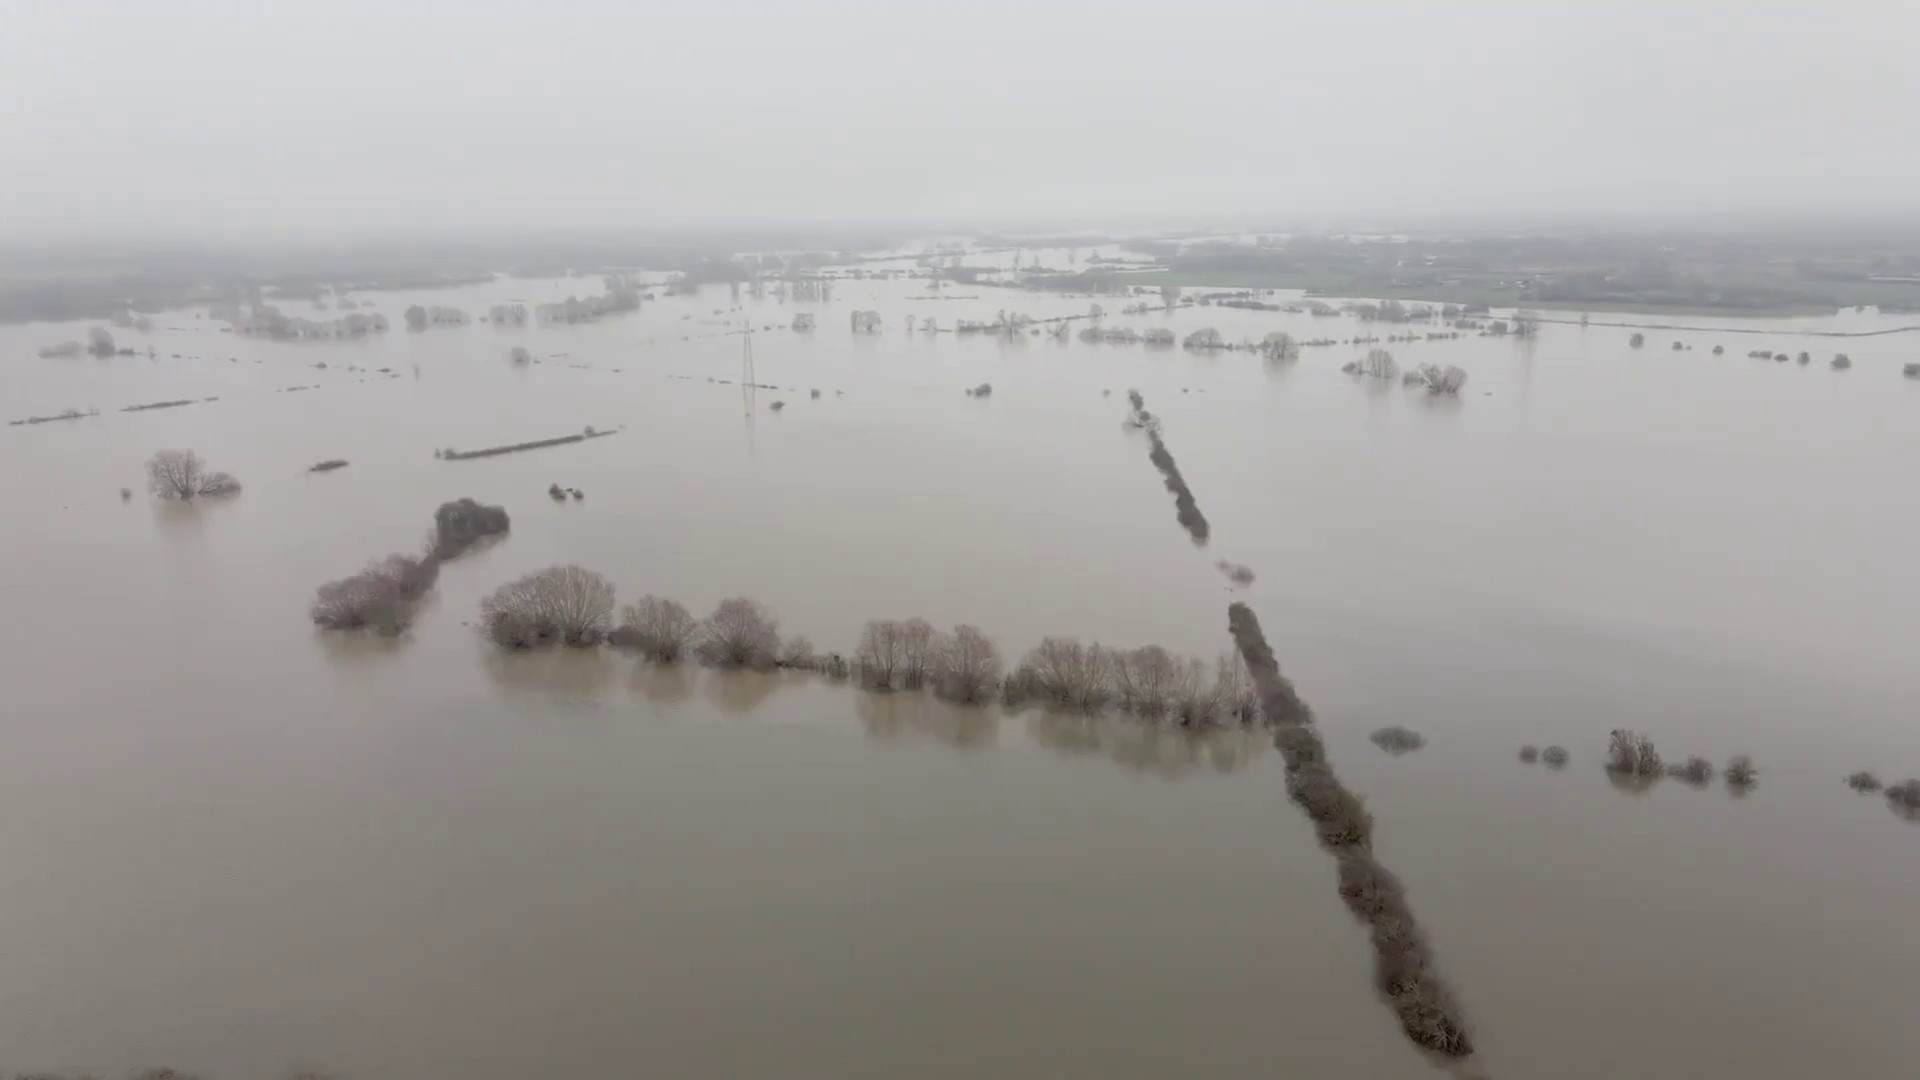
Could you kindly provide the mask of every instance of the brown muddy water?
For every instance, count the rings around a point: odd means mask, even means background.
[[[117,336],[142,356],[42,361],[34,351],[85,326],[0,327],[0,420],[98,407],[99,416],[0,430],[0,673],[6,745],[0,768],[0,1068],[120,1070],[161,1063],[237,1079],[307,1066],[358,1077],[496,1078],[601,1072],[750,1077],[1205,1076],[1420,1077],[1432,1072],[1372,993],[1368,950],[1263,738],[1235,732],[1200,741],[1133,725],[867,695],[809,678],[652,669],[609,651],[499,657],[470,631],[480,596],[513,577],[564,560],[703,611],[727,595],[753,595],[820,647],[850,649],[867,617],[978,623],[1014,656],[1050,633],[1210,656],[1227,649],[1226,604],[1247,599],[1320,724],[1341,777],[1374,811],[1376,851],[1402,878],[1492,1077],[1903,1075],[1920,1056],[1912,999],[1920,829],[1842,784],[1851,770],[1920,775],[1920,692],[1913,679],[1920,385],[1898,377],[1920,334],[1859,339],[1654,331],[1633,351],[1625,329],[1548,325],[1534,344],[1488,339],[1390,345],[1402,363],[1460,363],[1472,378],[1458,402],[1358,384],[1336,370],[1353,348],[1307,349],[1295,365],[1123,346],[906,335],[901,319],[1082,312],[1089,302],[970,287],[980,300],[923,300],[923,283],[841,282],[830,305],[731,304],[723,288],[586,327],[396,331],[360,344],[293,345],[240,339],[185,311]],[[303,614],[316,585],[419,542],[436,504],[463,495],[508,507],[512,537],[449,564],[414,629],[396,642],[314,632]],[[1642,729],[1670,756],[1753,754],[1765,771],[1745,798],[1668,781],[1637,795],[1615,789],[1599,767],[1609,729]],[[1141,387],[1213,529],[1204,552],[1180,529],[1139,434],[1122,430],[1126,387]],[[182,445],[245,482],[240,497],[179,507],[138,494],[146,455]],[[1351,336],[1348,320],[1193,308],[1110,320],[1244,335]],[[465,306],[597,291],[599,282],[503,281],[474,289],[365,295],[395,323],[413,301]],[[737,381],[742,316],[781,327],[814,310],[819,329],[756,336],[757,407],[749,424]],[[474,461],[435,461],[431,451],[547,439],[592,425],[617,436]],[[1393,759],[1366,735],[1395,722],[1424,733],[1426,750]],[[1563,772],[1514,762],[1522,742],[1572,749]],[[1802,331],[1894,323],[1853,315],[1767,324]],[[1809,368],[1747,359],[1754,347],[1814,351]],[[847,332],[854,307],[882,312],[880,335]],[[1231,588],[1215,558],[1253,567],[1253,587]],[[124,405],[192,397],[220,400],[132,414]],[[543,362],[510,367],[516,343]]]

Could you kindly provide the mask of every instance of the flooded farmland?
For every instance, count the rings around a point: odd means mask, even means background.
[[[1228,648],[1227,605],[1248,603],[1372,826],[1474,1031],[1476,1075],[1577,1079],[1901,1074],[1920,1053],[1910,999],[1920,828],[1842,783],[1853,769],[1920,776],[1920,689],[1913,680],[1920,383],[1900,378],[1920,333],[1829,337],[1918,321],[1870,312],[1776,320],[1611,316],[1544,324],[1537,336],[1386,343],[1401,364],[1460,365],[1471,378],[1455,398],[1339,371],[1373,344],[1306,347],[1296,361],[1082,340],[923,331],[1013,310],[1046,320],[1106,306],[1105,325],[1344,339],[1389,332],[1351,317],[1193,306],[1123,316],[1120,301],[908,280],[838,280],[831,301],[734,300],[723,285],[575,326],[401,328],[406,307],[545,303],[600,290],[598,279],[505,279],[460,289],[360,294],[394,329],[353,342],[285,343],[238,335],[191,308],[115,334],[135,356],[39,357],[87,324],[0,326],[0,419],[79,415],[0,430],[0,603],[7,753],[0,756],[0,1066],[116,1072],[162,1063],[221,1076],[327,1073],[471,1080],[623,1069],[656,1076],[1426,1076],[1434,1070],[1376,998],[1366,931],[1348,916],[1311,827],[1288,803],[1280,754],[1258,730],[1195,735],[1130,721],[951,705],[799,675],[653,667],[612,649],[501,654],[475,632],[481,597],[531,570],[572,562],[705,613],[726,596],[752,596],[820,648],[851,651],[869,618],[977,624],[1014,658],[1049,634],[1210,657]],[[406,635],[320,633],[305,616],[315,588],[391,551],[417,550],[435,505],[466,495],[511,511],[511,535],[447,563]],[[1613,783],[1601,765],[1613,728],[1645,732],[1673,759],[1751,754],[1763,771],[1752,791]],[[163,503],[140,490],[149,454],[186,446],[245,484],[237,497]],[[1177,525],[1144,433],[1126,428],[1128,388],[1141,390],[1211,528],[1204,551]],[[1367,735],[1398,723],[1426,737],[1419,753],[1383,755]],[[487,458],[435,457],[584,433],[613,434]],[[1515,761],[1523,743],[1568,747],[1561,771]],[[1808,366],[1748,358],[1751,349],[1812,353]],[[1249,585],[1222,578],[1216,559],[1257,570]],[[746,324],[758,388],[743,389]]]

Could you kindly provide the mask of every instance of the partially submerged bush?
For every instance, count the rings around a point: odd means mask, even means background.
[[[1692,756],[1682,763],[1676,763],[1668,767],[1668,775],[1694,786],[1704,786],[1712,779],[1713,767],[1704,757]]]
[[[1260,720],[1259,702],[1245,665],[1237,653],[1225,652],[1216,657],[1211,682],[1207,680],[1204,664],[1198,659],[1190,660],[1176,691],[1174,706],[1175,714],[1184,726],[1197,728],[1227,724],[1250,725]]]
[[[1920,779],[1909,779],[1900,783],[1889,785],[1886,789],[1885,794],[1891,806],[1897,811],[1909,816],[1920,814]]]
[[[1391,353],[1384,349],[1375,348],[1369,350],[1365,357],[1359,360],[1349,362],[1341,367],[1343,372],[1360,377],[1391,379],[1398,374],[1398,365]]]
[[[783,641],[777,653],[776,662],[779,667],[790,669],[812,671],[820,667],[820,659],[809,639],[803,635],[796,635]]]
[[[1291,335],[1283,331],[1275,331],[1267,334],[1258,346],[1265,359],[1274,362],[1285,362],[1297,359],[1299,354],[1299,345]]]
[[[471,498],[462,498],[442,504],[436,511],[432,545],[433,554],[440,559],[454,558],[483,538],[507,533],[510,529],[510,517],[502,507],[482,504]]]
[[[614,587],[605,577],[574,565],[558,565],[534,573],[503,586],[481,602],[482,628],[488,637],[503,648],[529,648],[558,642],[576,646],[592,646],[606,637],[613,611]]]
[[[902,649],[900,674],[901,686],[906,689],[915,690],[922,688],[931,676],[934,668],[937,630],[924,619],[915,617],[900,623]]]
[[[1663,775],[1663,762],[1652,741],[1641,734],[1616,728],[1610,735],[1609,754],[1606,767],[1609,771],[1625,776],[1648,779]]]
[[[1029,652],[1023,661],[1022,668],[1030,673],[1035,693],[1053,704],[1092,712],[1104,705],[1112,697],[1112,670],[1107,653],[1097,645],[1087,647],[1074,639],[1049,637]]]
[[[934,685],[936,694],[946,700],[964,704],[978,704],[989,700],[1000,681],[1002,662],[994,643],[974,626],[963,624],[955,627],[953,633],[940,636],[934,646]]]
[[[1403,384],[1419,386],[1431,395],[1456,395],[1465,384],[1468,376],[1464,369],[1451,365],[1444,367],[1429,363],[1423,363],[1410,370],[1403,379]]]
[[[1215,567],[1223,573],[1233,584],[1243,587],[1251,585],[1254,581],[1256,576],[1254,571],[1246,565],[1232,563],[1224,559],[1215,561]]]
[[[609,642],[619,647],[636,649],[649,659],[659,663],[671,663],[679,661],[690,646],[698,630],[698,624],[685,607],[674,600],[647,594],[622,609],[620,625],[609,635]]]
[[[764,670],[774,665],[779,647],[778,623],[756,601],[743,597],[724,599],[701,624],[700,657],[703,662],[718,667],[743,667]]]
[[[1850,368],[1852,363],[1849,357],[1844,354],[1838,354],[1832,359],[1831,364],[1832,369],[1837,370],[1846,370]]]
[[[893,620],[869,620],[864,626],[855,657],[855,666],[862,685],[870,690],[890,690],[895,688],[895,681],[901,660],[901,647],[898,622]]]
[[[214,471],[206,474],[201,484],[199,494],[210,497],[237,495],[241,490],[241,483],[229,473]]]
[[[235,478],[224,472],[209,471],[201,458],[193,450],[163,450],[155,453],[146,463],[149,490],[160,498],[168,500],[190,500],[199,496],[220,496],[238,493],[241,486]]]
[[[1857,792],[1866,793],[1881,790],[1882,782],[1875,774],[1863,770],[1850,775],[1847,779],[1848,786]]]
[[[1540,758],[1540,752],[1538,748],[1532,744],[1522,745],[1518,753],[1519,760],[1524,763],[1535,763]]]
[[[1393,725],[1375,730],[1369,737],[1372,742],[1381,749],[1396,756],[1418,750],[1424,747],[1426,740],[1421,734],[1403,726]]]
[[[1748,755],[1736,755],[1729,759],[1723,774],[1728,787],[1737,791],[1743,791],[1757,784],[1758,769]]]
[[[345,630],[367,628],[383,634],[398,634],[411,624],[415,604],[430,590],[437,579],[439,561],[431,556],[421,557],[397,554],[370,564],[360,572],[319,587],[310,615],[315,624],[325,629]]]
[[[1564,748],[1556,745],[1547,747],[1542,751],[1541,760],[1551,768],[1562,768],[1567,764],[1569,757],[1568,751]]]
[[[1199,351],[1206,351],[1222,349],[1228,347],[1218,328],[1206,327],[1191,331],[1182,341],[1182,346],[1187,349]]]
[[[1176,686],[1185,668],[1166,650],[1159,646],[1147,646],[1137,649],[1113,652],[1108,659],[1121,708],[1146,718],[1155,718],[1165,715],[1173,701]]]

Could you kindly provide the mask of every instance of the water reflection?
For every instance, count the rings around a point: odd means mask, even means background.
[[[657,705],[674,704],[685,700],[691,695],[695,674],[684,664],[656,664],[643,661],[634,661],[627,683],[629,692]]]
[[[190,500],[156,500],[153,504],[153,517],[157,530],[164,534],[185,536],[200,533],[206,520],[221,500],[209,499]]]
[[[602,699],[616,681],[623,659],[600,649],[554,648],[506,651],[483,645],[483,667],[492,683],[512,696],[575,703]]]
[[[316,630],[312,633],[329,664],[345,667],[393,661],[403,653],[412,640],[410,633],[389,636],[366,631]]]
[[[807,676],[784,672],[759,672],[748,670],[709,670],[702,682],[703,698],[723,711],[739,714],[753,711],[779,690],[804,680]]]
[[[999,714],[990,708],[951,705],[924,694],[906,692],[880,693],[856,691],[856,713],[864,730],[872,738],[891,741],[929,739],[957,749],[972,750],[993,745],[998,740]]]
[[[1259,728],[1229,728],[1197,731],[1114,716],[1037,712],[1029,718],[1027,731],[1036,743],[1069,756],[1100,756],[1129,770],[1175,780],[1205,769],[1223,775],[1239,771],[1269,750],[1272,736]]]

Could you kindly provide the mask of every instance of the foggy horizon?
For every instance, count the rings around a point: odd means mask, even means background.
[[[1735,21],[1716,4],[1597,5],[1566,11],[1512,3],[1322,7],[1027,5],[818,4],[772,11],[730,0],[702,5],[362,3],[243,5],[204,0],[161,11],[124,3],[7,3],[0,43],[0,203],[10,208],[0,234],[17,240],[74,237],[257,239],[821,225],[991,224],[1065,227],[1116,222],[1234,222],[1269,228],[1316,221],[1739,217],[1852,218],[1920,213],[1920,146],[1892,138],[1920,99],[1920,84],[1899,53],[1920,31],[1920,11],[1847,1],[1812,10],[1743,9]]]

